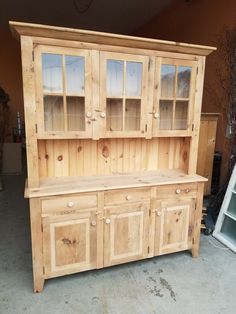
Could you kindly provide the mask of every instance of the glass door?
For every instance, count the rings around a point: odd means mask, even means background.
[[[168,59],[162,58],[157,64],[155,80],[159,80],[159,87],[155,96],[153,118],[153,135],[166,135],[171,134],[172,137],[176,132],[176,135],[190,135],[191,126],[192,110],[194,103],[194,98],[196,69],[196,65],[194,61],[188,61],[173,59]]]
[[[115,53],[102,52],[100,62],[100,105],[101,137],[109,137],[116,136],[125,137],[140,136],[145,137],[147,116],[146,112],[147,98],[147,91],[148,58],[143,56],[139,56]]]
[[[38,46],[35,50],[37,97],[39,103],[38,110],[38,128],[39,136],[47,136],[72,137],[76,136],[85,137],[92,137],[92,121],[91,92],[91,63],[89,51],[54,47]]]

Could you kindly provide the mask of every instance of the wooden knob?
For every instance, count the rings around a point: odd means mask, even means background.
[[[96,224],[96,220],[92,220],[91,223],[92,226],[96,226],[97,222]]]
[[[71,201],[67,203],[67,207],[72,208],[74,205],[75,204]]]
[[[103,119],[104,118],[106,117],[106,113],[105,112],[101,112],[100,115]]]
[[[190,191],[190,189],[188,188],[184,190],[186,191],[184,192],[189,193]]]
[[[155,119],[159,118],[159,114],[155,112],[153,115]]]
[[[106,218],[108,219],[105,219],[105,223],[108,224],[110,224],[110,219]]]
[[[131,195],[127,195],[126,198],[126,200],[131,200],[132,196],[131,198]]]
[[[86,115],[87,118],[91,118],[92,117],[92,113],[91,112],[87,112]]]
[[[175,192],[176,194],[180,194],[181,192],[181,190],[180,189],[176,189]]]

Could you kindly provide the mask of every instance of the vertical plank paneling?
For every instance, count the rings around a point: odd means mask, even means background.
[[[107,174],[124,173],[138,171],[147,171],[163,169],[182,169],[187,173],[189,161],[189,148],[190,139],[182,138],[153,138],[148,140],[139,138],[111,139],[91,140],[87,139],[75,140],[77,139],[65,140],[39,140],[39,170],[40,178],[46,177],[96,175],[99,174],[103,175]]]

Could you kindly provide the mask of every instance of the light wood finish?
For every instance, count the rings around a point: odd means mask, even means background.
[[[128,174],[121,174],[117,175],[76,177],[54,178],[45,179],[40,181],[40,188],[29,189],[26,184],[25,196],[30,198],[37,197],[45,197],[55,195],[53,196],[59,195],[77,193],[81,193],[97,191],[102,191],[117,190],[127,188],[159,186],[167,186],[171,184],[179,184],[197,182],[205,182],[208,180],[198,175],[187,175],[180,171],[168,170],[158,172],[154,171],[136,172]],[[185,192],[186,188],[191,188],[191,185],[184,185],[184,189],[177,186],[173,191],[177,188]],[[169,190],[173,190],[171,186]]]
[[[172,199],[170,198],[169,200],[161,201],[161,200],[157,202],[156,215],[156,233],[155,250],[154,255],[160,255],[185,250],[189,248],[189,237],[190,219],[190,215],[194,208],[195,200],[182,198]]]
[[[36,245],[32,245],[32,258],[33,268],[34,288],[34,292],[40,292],[43,290],[44,282],[44,271],[43,264],[44,266],[43,259],[43,232],[42,228],[41,207],[41,202],[39,198],[33,198],[35,199],[30,199],[30,212],[31,234],[31,242]]]
[[[23,81],[24,89],[23,93],[24,97],[24,104],[25,124],[27,156],[28,185],[31,187],[37,187],[39,184],[39,180],[37,146],[37,142],[36,115],[36,108],[34,76],[34,66],[32,53],[33,49],[33,42],[31,38],[26,37],[22,36],[21,39],[22,68]]]
[[[63,274],[69,274],[75,272],[96,268],[97,264],[97,222],[96,209],[94,210],[83,210],[75,215],[70,214],[70,215],[51,216],[43,218],[43,242],[44,258],[45,278],[54,277]],[[57,207],[60,208],[60,202]]]
[[[164,50],[176,52],[180,52],[192,54],[207,55],[216,49],[215,47],[204,46],[175,42],[145,38],[107,33],[83,30],[65,28],[61,27],[50,26],[39,24],[16,22],[11,21],[10,24],[12,30],[17,36],[21,35],[52,38],[63,39],[84,42],[91,42],[101,44],[109,44],[114,46],[118,45],[139,48],[158,50]]]
[[[149,211],[150,203],[134,203],[131,205],[126,205],[110,207],[105,207],[104,228],[104,266],[110,266],[116,264],[133,261],[134,260],[146,258],[148,254],[148,241]]]
[[[193,122],[193,135],[191,139],[190,148],[190,158],[191,162],[189,166],[189,174],[197,173],[196,172],[197,163],[198,149],[198,143],[200,127],[200,118],[201,108],[203,89],[204,78],[205,68],[205,57],[201,57],[199,60],[198,64],[198,68],[196,80],[195,97],[195,101],[193,111],[194,109]]]
[[[199,141],[198,155],[197,168],[197,173],[202,176],[207,178],[208,180],[205,185],[204,190],[204,195],[211,195],[211,189],[212,175],[214,155],[216,139],[217,123],[220,114],[208,113],[202,113],[201,116],[200,130]]]
[[[77,272],[94,269],[183,250],[192,250],[193,257],[198,255],[204,178],[196,174],[199,128],[205,61],[205,57],[216,48],[127,36],[16,22],[10,22],[12,31],[21,38],[27,146],[28,179],[24,195],[30,199],[34,291],[41,291],[45,279]]]
[[[192,256],[194,257],[198,257],[199,255],[199,249],[200,237],[201,223],[202,213],[203,203],[203,199],[202,194],[203,196],[204,184],[199,182],[198,187],[196,202],[194,214],[194,226],[193,230],[192,247]]]
[[[71,176],[96,175],[111,174],[138,171],[145,171],[171,169],[182,169],[184,173],[188,171],[189,163],[189,138],[178,137],[176,138],[153,138],[149,140],[136,138],[130,139],[109,139],[96,141],[92,140],[40,140],[38,143],[39,165],[39,174],[40,178],[52,177]]]

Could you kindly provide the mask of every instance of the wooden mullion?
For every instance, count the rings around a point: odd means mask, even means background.
[[[175,130],[175,113],[176,101],[177,89],[178,73],[178,65],[175,65],[175,76],[174,91],[173,109],[172,120],[172,130]]]
[[[123,81],[123,103],[122,101],[123,107],[123,131],[125,131],[125,114],[126,100],[126,96],[125,92],[126,88],[126,62],[128,61],[122,61],[124,62],[124,66]]]
[[[62,67],[63,83],[63,100],[64,116],[64,128],[65,132],[68,131],[68,124],[67,107],[66,90],[66,76],[65,59],[65,55],[62,55]]]

